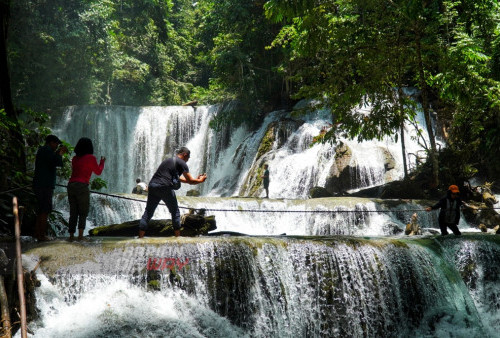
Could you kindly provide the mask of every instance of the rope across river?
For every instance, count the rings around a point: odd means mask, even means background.
[[[280,210],[258,209],[224,209],[202,208],[197,208],[186,206],[179,206],[180,209],[193,210],[201,210],[215,212],[237,212],[260,213],[331,213],[381,213],[404,212],[423,212],[427,210],[422,209],[386,210],[343,210],[339,209],[333,210]],[[118,195],[100,192],[91,190],[90,192],[94,194],[126,200],[128,200],[146,203],[146,200],[134,198]],[[31,188],[31,186],[24,186],[22,187],[16,188],[1,192],[0,195],[23,189]],[[475,208],[475,210],[483,210],[500,209],[500,207],[496,207],[492,208]],[[66,185],[56,184],[56,186],[63,187],[67,187]],[[164,203],[160,203],[160,205],[165,205]]]
[[[361,213],[381,213],[404,212],[423,212],[427,210],[424,209],[416,209],[394,210],[338,210],[340,209],[332,210],[280,210],[258,209],[223,209],[201,208],[197,208],[185,206],[179,206],[180,209],[195,210],[201,210],[215,212],[238,212],[261,213]],[[145,203],[148,201],[141,199],[137,199],[125,196],[111,194],[95,191],[91,191],[91,193],[97,194],[105,196],[110,197],[141,202]],[[500,207],[496,208],[477,208],[476,210],[496,209],[500,209]],[[62,187],[67,187],[63,185],[57,184],[55,185]],[[160,203],[161,205],[165,205],[164,203]]]

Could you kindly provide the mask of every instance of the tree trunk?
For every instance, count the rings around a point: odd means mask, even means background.
[[[0,72],[1,76],[0,81],[0,90],[1,94],[0,99],[0,103],[9,117],[15,117],[15,111],[12,102],[10,84],[10,78],[8,70],[7,53],[7,48],[6,44],[7,40],[8,22],[9,13],[10,5],[10,1],[6,0],[0,2],[0,68]]]
[[[4,149],[7,161],[2,161],[3,168],[0,171],[0,189],[4,190],[9,187],[8,177],[10,176],[12,171],[17,171],[26,172],[25,153],[24,141],[18,121],[18,114],[13,105],[10,84],[10,77],[8,68],[7,53],[7,37],[10,2],[9,0],[0,1],[0,93],[0,108],[4,108],[6,115],[15,123],[14,127],[7,129],[6,142],[8,146]]]
[[[439,183],[439,179],[438,175],[439,171],[439,166],[436,146],[435,139],[430,116],[429,105],[427,93],[427,88],[422,57],[421,44],[421,40],[420,31],[417,27],[416,36],[416,43],[417,63],[419,78],[419,84],[421,92],[422,98],[422,105],[431,148],[429,155],[431,161],[432,167],[432,173],[431,188],[436,188]]]
[[[405,113],[404,115],[403,95],[401,86],[401,83],[399,83],[398,94],[398,98],[400,114],[401,118],[400,127],[401,143],[403,160],[404,174],[404,180],[408,179],[408,171],[406,154],[405,143],[404,123],[405,119],[404,120]]]

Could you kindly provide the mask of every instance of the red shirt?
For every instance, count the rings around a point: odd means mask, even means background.
[[[79,182],[88,184],[93,171],[96,175],[100,175],[104,168],[104,162],[103,158],[98,165],[95,155],[87,154],[82,156],[74,156],[72,160],[72,174],[69,182]]]

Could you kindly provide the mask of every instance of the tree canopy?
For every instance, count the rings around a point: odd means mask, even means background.
[[[387,136],[404,137],[403,122],[414,120],[415,112],[412,105],[419,104],[424,112],[430,142],[427,146],[435,185],[442,170],[453,171],[465,178],[478,170],[500,174],[500,164],[494,159],[499,150],[500,120],[500,8],[497,0],[223,0],[89,0],[81,1],[45,0],[20,0],[11,2],[8,20],[7,47],[14,107],[44,111],[48,108],[88,104],[141,105],[175,105],[194,100],[204,103],[239,101],[239,109],[220,116],[219,123],[261,120],[262,114],[288,105],[299,98],[316,99],[332,110],[333,127],[325,137],[333,141],[339,135],[365,140]],[[436,148],[436,132],[449,144],[444,152]],[[417,98],[409,97],[405,88],[417,88]],[[355,109],[361,105],[370,105],[370,111]]]

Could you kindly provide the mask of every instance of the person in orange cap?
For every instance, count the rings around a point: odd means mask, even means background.
[[[450,185],[447,192],[447,196],[443,198],[437,203],[434,206],[426,208],[426,211],[429,211],[440,208],[439,217],[438,219],[441,232],[441,235],[448,235],[447,228],[450,228],[455,235],[462,235],[458,228],[458,225],[460,217],[460,207],[464,204],[460,198],[460,192],[458,186],[454,185]]]

